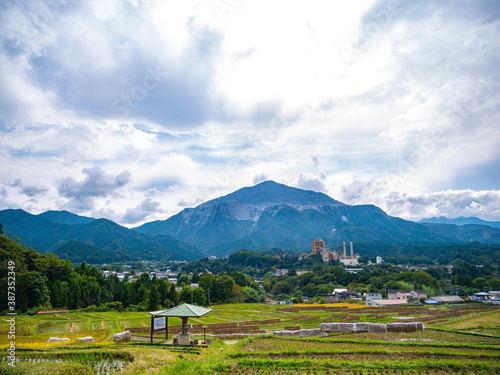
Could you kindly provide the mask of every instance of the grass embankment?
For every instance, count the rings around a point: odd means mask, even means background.
[[[495,336],[500,337],[500,310],[481,313],[475,313],[470,316],[462,317],[451,320],[446,322],[434,325],[435,328],[460,331]]]

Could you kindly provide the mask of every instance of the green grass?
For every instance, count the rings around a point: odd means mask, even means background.
[[[148,312],[71,312],[66,314],[16,317],[16,346],[28,348],[43,356],[58,355],[79,352],[90,358],[97,349],[101,353],[125,353],[135,360],[123,370],[123,374],[343,374],[445,374],[449,373],[470,374],[500,374],[500,338],[483,334],[488,330],[500,328],[500,311],[482,312],[478,310],[458,318],[450,318],[444,323],[429,325],[446,331],[427,329],[420,333],[377,334],[371,333],[337,334],[326,337],[301,339],[256,336],[228,346],[216,339],[211,347],[194,352],[173,352],[160,345],[148,346],[146,342],[116,345],[110,340],[113,333],[132,327],[150,327],[150,316]],[[260,304],[212,305],[214,311],[200,318],[188,320],[192,324],[233,323],[273,319],[281,319],[280,323],[261,325],[260,329],[270,331],[298,325],[302,328],[318,328],[322,320],[333,315],[333,321],[340,321],[345,312],[359,316],[359,321],[384,323],[397,320],[398,312],[387,313],[380,309],[383,318],[373,317],[374,312],[364,312],[360,309],[336,312],[318,310],[294,312],[278,311],[277,306]],[[0,364],[0,374],[79,374],[94,373],[89,367],[74,363],[56,362],[35,364],[20,362],[13,373],[4,364]],[[5,317],[0,319],[0,345],[6,345],[9,325]],[[72,338],[70,343],[46,344],[50,336]],[[96,344],[77,344],[75,338],[93,335]],[[311,316],[319,315],[321,320],[307,321],[291,319],[304,314]],[[168,325],[181,325],[180,318],[171,318]],[[446,307],[439,306],[435,311],[446,311]],[[403,307],[397,311],[412,313]],[[475,332],[483,335],[462,334],[468,332]]]

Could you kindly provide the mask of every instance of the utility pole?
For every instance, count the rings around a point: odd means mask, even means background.
[[[191,288],[191,304],[193,304],[193,291]]]
[[[210,308],[210,289],[208,286],[208,305]]]

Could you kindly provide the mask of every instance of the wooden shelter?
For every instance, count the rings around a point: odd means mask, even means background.
[[[190,340],[190,336],[187,330],[188,318],[198,318],[214,310],[213,309],[185,303],[185,304],[177,306],[167,310],[151,312],[151,342],[153,342],[153,333],[158,330],[165,329],[166,331],[166,339],[168,339],[168,317],[179,317],[182,321],[182,331],[179,335],[179,344],[184,345],[189,345]]]

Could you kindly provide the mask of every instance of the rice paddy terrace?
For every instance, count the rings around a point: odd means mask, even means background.
[[[16,368],[8,367],[4,355],[0,367],[0,374],[230,374],[495,374],[500,373],[500,309],[481,305],[440,306],[435,308],[409,306],[385,309],[343,304],[293,306],[282,308],[273,305],[253,304],[216,305],[213,312],[199,319],[189,319],[190,331],[203,336],[200,326],[208,326],[207,335],[213,335],[213,344],[208,348],[181,348],[164,346],[165,331],[159,332],[153,345],[148,344],[150,318],[148,312],[72,312],[65,314],[30,316],[18,316],[16,323]],[[421,321],[427,326],[423,332],[377,333],[337,333],[324,337],[304,338],[271,336],[273,330],[318,328],[323,322],[362,322],[385,323],[396,321]],[[132,343],[114,344],[111,336],[126,329],[133,331]],[[9,346],[7,318],[3,316],[0,320],[0,344],[4,350]],[[180,320],[169,319],[169,335],[176,333],[180,327]],[[70,338],[69,342],[46,343],[50,337]],[[93,336],[95,343],[77,343],[76,338]]]

